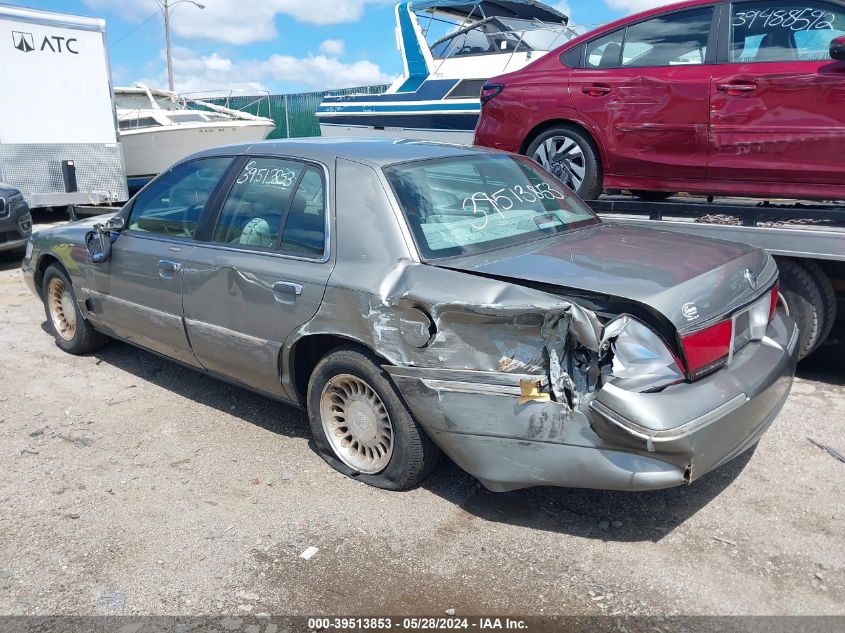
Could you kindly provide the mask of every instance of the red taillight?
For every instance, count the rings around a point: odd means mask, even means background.
[[[728,319],[707,328],[682,337],[681,339],[687,366],[688,377],[693,380],[723,365],[727,360],[729,355],[732,336],[732,321]]]
[[[482,86],[480,94],[480,100],[482,105],[488,102],[502,92],[505,86],[502,84],[489,83]]]
[[[778,301],[779,293],[779,283],[775,283],[771,291],[770,298],[770,305],[768,321],[770,322],[773,320],[776,310]]]

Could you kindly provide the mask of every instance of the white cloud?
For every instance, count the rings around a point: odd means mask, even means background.
[[[175,46],[173,50],[175,88],[177,92],[189,92],[212,91],[216,93],[228,94],[230,90],[255,93],[269,89],[278,84],[292,84],[320,90],[390,83],[394,78],[382,72],[378,65],[366,59],[346,64],[335,57],[322,54],[310,54],[303,58],[275,54],[264,60],[233,60],[215,53],[203,56],[185,47]],[[166,72],[162,70],[157,73],[139,81],[152,87],[166,86]]]
[[[326,39],[320,44],[319,48],[320,52],[333,56],[338,57],[342,56],[345,51],[345,42],[341,39]]]
[[[276,15],[287,15],[301,22],[320,25],[334,24],[359,21],[367,4],[391,4],[393,0],[300,0],[255,0],[248,2],[241,0],[203,0],[204,10],[186,3],[172,9],[171,29],[175,35],[185,38],[207,39],[228,44],[241,45],[278,38],[275,23]],[[92,9],[117,11],[128,19],[138,22],[160,10],[156,0],[84,0],[85,4]]]
[[[678,0],[605,0],[605,3],[612,9],[623,12],[628,14],[674,3]]]
[[[569,2],[563,1],[559,2],[551,3],[550,6],[558,11],[571,18],[571,8]]]

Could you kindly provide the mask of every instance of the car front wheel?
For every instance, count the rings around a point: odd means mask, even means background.
[[[440,452],[412,417],[397,391],[375,357],[362,348],[346,346],[333,350],[318,363],[309,381],[307,399],[309,424],[317,451],[336,470],[376,487],[392,490],[404,490],[414,487],[428,475],[436,464]]]
[[[45,270],[42,285],[42,295],[49,328],[60,348],[70,354],[84,354],[100,348],[109,341],[108,337],[96,331],[84,318],[78,305],[72,285],[65,271],[54,263]]]
[[[537,162],[554,175],[584,200],[596,199],[602,193],[602,178],[600,162],[592,139],[578,128],[568,125],[560,125],[546,130],[535,138],[526,151],[526,155]]]

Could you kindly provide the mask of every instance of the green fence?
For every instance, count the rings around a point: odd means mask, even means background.
[[[293,137],[320,136],[319,122],[315,115],[316,109],[325,96],[331,96],[351,94],[379,94],[385,91],[389,85],[377,85],[339,90],[266,96],[238,96],[225,98],[205,99],[209,102],[261,116],[268,116],[274,120],[276,128],[267,138],[271,139]]]

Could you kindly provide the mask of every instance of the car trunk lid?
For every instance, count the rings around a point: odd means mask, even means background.
[[[598,304],[610,313],[637,312],[629,309],[632,302],[645,312],[657,312],[679,332],[696,330],[705,324],[726,315],[764,293],[772,281],[774,266],[767,267],[770,258],[765,251],[743,244],[647,228],[603,223],[550,239],[483,254],[445,260],[434,264],[472,273],[540,287],[550,292],[577,296],[583,293],[599,297]]]

